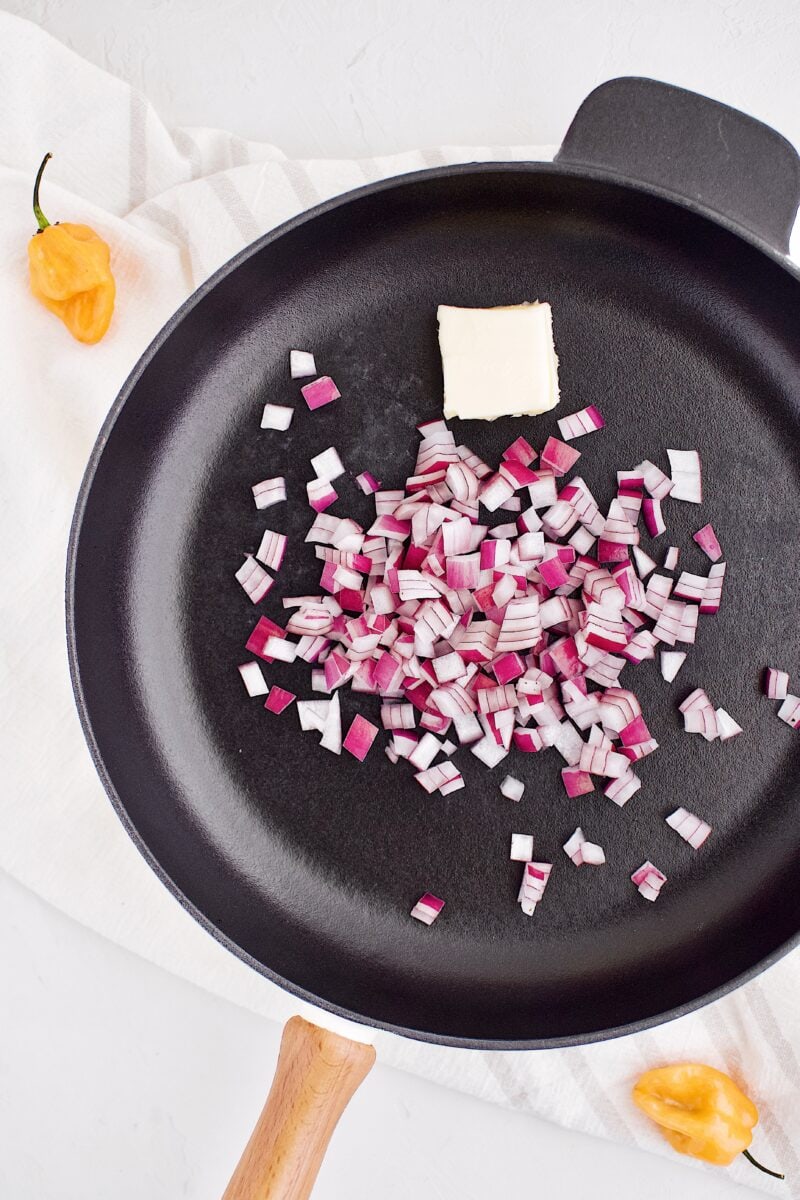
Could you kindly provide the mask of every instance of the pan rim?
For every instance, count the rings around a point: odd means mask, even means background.
[[[478,174],[556,175],[597,182],[659,198],[726,230],[765,255],[790,276],[800,282],[800,268],[763,238],[728,218],[679,193],[598,168],[556,161],[538,162],[474,162],[448,165],[392,176],[340,194],[298,214],[263,234],[216,270],[193,292],[167,321],[136,362],[112,404],[93,445],[76,498],[67,545],[65,588],[66,642],[71,683],[81,728],[98,777],[122,826],[151,870],[191,917],[218,942],[242,962],[298,1000],[339,1018],[412,1040],[456,1048],[502,1051],[552,1049],[597,1043],[657,1027],[694,1012],[728,994],[763,972],[800,944],[800,929],[759,961],[715,989],[658,1014],[603,1029],[557,1037],[511,1039],[456,1036],[407,1027],[371,1017],[312,993],[254,958],[205,915],[169,875],[134,824],[106,766],[95,736],[82,684],[77,643],[75,596],[79,545],[88,503],[99,463],[119,417],[143,373],[174,331],[215,287],[266,246],[322,216],[368,196],[429,181]]]

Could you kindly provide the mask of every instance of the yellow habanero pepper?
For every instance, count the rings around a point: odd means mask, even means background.
[[[747,1150],[752,1140],[752,1131],[758,1120],[758,1109],[727,1075],[709,1066],[696,1063],[681,1063],[645,1072],[633,1088],[633,1100],[661,1129],[663,1134],[673,1147],[680,1152],[713,1164],[728,1166],[741,1152],[755,1167],[781,1180],[784,1176],[764,1167]]]
[[[34,294],[47,308],[58,316],[77,340],[89,344],[98,342],[107,330],[113,313],[115,297],[115,283],[110,267],[110,248],[89,226],[69,223],[50,224],[39,206],[39,189],[44,169],[51,156],[48,152],[40,165],[35,182],[33,196],[33,210],[39,227],[28,244],[30,286]]]

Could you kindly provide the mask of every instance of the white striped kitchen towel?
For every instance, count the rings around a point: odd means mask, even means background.
[[[3,69],[0,75],[0,356],[2,366],[0,462],[1,550],[5,580],[0,627],[0,748],[4,783],[0,792],[0,866],[71,916],[158,964],[259,1013],[280,1021],[298,1008],[294,1001],[232,957],[194,923],[148,869],[112,812],[85,748],[72,699],[64,644],[63,569],[71,513],[85,463],[110,403],[143,349],[185,297],[244,244],[310,205],[378,178],[451,161],[549,158],[545,147],[444,147],[361,161],[290,161],[278,149],[210,129],[167,130],[142,95],[80,59],[30,23],[0,12]],[[660,1029],[596,1046],[548,1052],[495,1054],[438,1048],[379,1034],[381,1060],[456,1088],[593,1134],[671,1154],[664,1142],[629,1102],[630,1084],[643,1069],[665,1061],[692,1058],[715,1064],[744,1081],[763,1113],[756,1146],[763,1161],[782,1165],[792,1183],[783,1186],[756,1174],[743,1160],[730,1169],[731,1178],[779,1195],[800,1197],[800,956],[794,954],[730,997]],[[31,178],[45,150],[56,152],[47,181],[47,207],[62,219],[90,222],[113,245],[118,308],[108,337],[91,350],[77,344],[29,294],[26,281]]]

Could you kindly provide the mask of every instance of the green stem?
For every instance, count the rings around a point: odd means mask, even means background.
[[[754,1158],[746,1148],[742,1153],[747,1160],[758,1169],[764,1173],[780,1180],[785,1180],[785,1175],[772,1170],[765,1167]]]
[[[36,175],[33,192],[33,211],[37,221],[38,227],[38,232],[40,232],[50,225],[39,204],[39,189],[45,166],[52,156],[52,154],[48,152],[44,157]]]

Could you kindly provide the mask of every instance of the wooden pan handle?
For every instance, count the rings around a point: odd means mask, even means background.
[[[244,1152],[224,1193],[223,1200],[308,1200],[330,1139],[342,1112],[375,1061],[374,1048],[326,1031],[298,1017],[292,1017],[285,1027],[275,1074],[269,1095]]]

